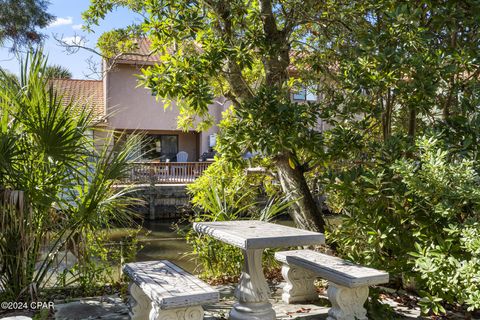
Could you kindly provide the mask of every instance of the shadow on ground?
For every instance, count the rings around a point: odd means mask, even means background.
[[[56,304],[56,308],[55,319],[60,320],[107,319],[116,320],[125,320],[129,319],[127,303],[126,305],[119,297],[112,296],[110,297],[98,297],[65,303],[60,304]],[[281,300],[281,290],[283,283],[279,285],[271,288],[273,293],[271,302],[279,320],[326,320],[329,308],[329,304],[327,299],[323,296],[317,303],[286,305]],[[205,320],[220,320],[227,319],[234,302],[234,285],[226,285],[215,287],[220,291],[221,301],[216,304],[205,306]],[[418,310],[398,307],[394,307],[400,319],[411,320],[416,319],[420,319]]]

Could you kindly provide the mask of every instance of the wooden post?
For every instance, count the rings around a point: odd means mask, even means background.
[[[151,179],[150,189],[149,194],[149,220],[155,220],[155,210],[156,194],[156,190],[155,183],[153,179]]]

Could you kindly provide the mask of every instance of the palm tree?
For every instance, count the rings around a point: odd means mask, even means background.
[[[132,219],[131,204],[138,204],[137,200],[128,196],[132,188],[128,187],[121,190],[112,188],[116,180],[124,176],[130,167],[130,161],[135,149],[136,137],[128,138],[125,144],[97,152],[94,148],[92,139],[86,133],[90,126],[92,117],[88,109],[69,104],[65,105],[50,85],[45,75],[46,62],[41,52],[30,53],[21,68],[21,75],[17,81],[0,70],[0,288],[3,288],[2,298],[14,301],[34,299],[37,292],[45,286],[59,252],[69,240],[87,234],[94,235],[96,231],[118,222],[128,222]],[[47,248],[47,252],[42,252],[42,247]]]
[[[72,77],[72,73],[67,68],[57,64],[53,64],[55,65],[50,65],[45,68],[43,74],[45,78],[52,79],[56,78],[59,79],[71,79]]]
[[[5,77],[9,78],[9,79],[14,81],[18,81],[18,79],[16,75],[8,70],[0,67],[0,77],[4,78]]]

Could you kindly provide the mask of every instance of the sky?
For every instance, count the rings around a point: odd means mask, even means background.
[[[100,22],[100,26],[93,26],[94,33],[88,33],[81,30],[83,22],[80,14],[88,8],[90,0],[50,0],[50,4],[48,8],[48,12],[57,18],[46,28],[38,30],[42,33],[47,36],[44,43],[44,51],[48,56],[48,64],[58,64],[63,66],[70,70],[74,79],[94,79],[98,78],[98,74],[93,74],[89,69],[89,65],[87,60],[91,59],[98,64],[101,60],[99,56],[85,50],[72,54],[67,53],[57,42],[54,37],[64,39],[64,41],[71,41],[76,37],[85,37],[86,41],[85,45],[91,48],[95,48],[98,37],[104,32],[116,28],[123,27],[139,19],[135,14],[125,9],[120,9],[109,14],[105,20]],[[19,74],[19,63],[18,56],[12,52],[7,48],[2,47],[0,50],[0,66],[16,74]],[[6,46],[10,45],[6,42]]]

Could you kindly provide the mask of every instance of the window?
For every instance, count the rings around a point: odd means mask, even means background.
[[[293,100],[296,101],[317,101],[317,86],[311,85],[313,86],[304,86],[297,91],[293,93]]]
[[[293,95],[293,99],[295,100],[299,100],[303,101],[306,100],[306,92],[305,88],[303,88],[301,89],[295,93]]]
[[[177,153],[178,153],[178,135],[148,135],[144,138],[146,139],[144,146],[143,154],[143,158],[152,160],[169,161],[174,161]]]

